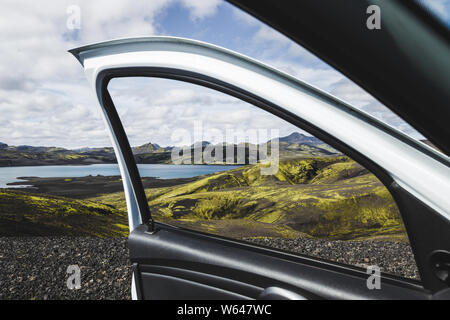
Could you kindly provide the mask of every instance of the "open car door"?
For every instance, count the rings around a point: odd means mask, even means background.
[[[448,158],[419,142],[415,141],[363,112],[291,76],[244,56],[216,46],[192,40],[166,37],[148,37],[105,42],[71,50],[84,67],[88,79],[96,93],[111,135],[123,180],[129,219],[130,234],[128,242],[133,269],[134,297],[140,299],[386,299],[428,299],[445,295],[449,282],[448,252],[450,248],[450,199],[445,191],[450,191],[450,170]],[[366,270],[264,247],[245,242],[163,224],[153,220],[129,142],[107,88],[109,82],[112,78],[137,76],[168,78],[193,83],[223,92],[255,105],[313,134],[318,138],[350,156],[375,174],[390,191],[398,205],[410,239],[421,277],[420,283],[383,274],[380,290],[368,290]]]

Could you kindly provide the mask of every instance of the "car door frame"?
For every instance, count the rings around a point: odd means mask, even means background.
[[[374,173],[392,194],[401,212],[415,256],[425,291],[436,292],[446,287],[434,275],[435,270],[429,265],[430,253],[439,250],[448,250],[445,233],[448,228],[448,212],[442,208],[446,203],[438,193],[426,194],[427,189],[414,188],[414,179],[398,166],[392,166],[387,170],[384,162],[360,146],[354,146],[351,139],[345,135],[337,136],[328,123],[326,130],[317,119],[307,119],[272,101],[271,97],[248,89],[244,83],[231,80],[229,73],[221,79],[220,72],[212,76],[206,72],[198,72],[203,58],[209,64],[220,64],[235,67],[234,72],[245,71],[249,75],[271,80],[280,84],[279,89],[295,90],[312,99],[317,107],[325,103],[330,109],[323,109],[342,121],[352,120],[368,127],[357,127],[363,132],[362,136],[369,137],[371,132],[380,139],[375,144],[375,149],[386,150],[390,148],[408,158],[400,165],[407,165],[409,160],[411,168],[423,166],[430,175],[424,183],[438,183],[444,188],[450,186],[450,181],[435,179],[439,173],[448,172],[448,159],[442,156],[432,149],[408,137],[365,113],[318,89],[280,71],[249,58],[222,48],[196,41],[169,37],[150,37],[111,41],[70,50],[84,66],[88,78],[95,90],[111,135],[123,178],[130,224],[130,230],[146,228],[147,233],[155,230],[154,222],[151,217],[145,195],[129,143],[107,88],[109,81],[114,78],[135,76],[158,77],[173,79],[194,83],[232,95],[267,111],[309,132],[352,158]],[[425,227],[439,231],[432,235],[425,235],[418,229]],[[181,59],[175,63],[170,53],[178,53],[180,58],[188,56],[189,60]],[[424,213],[420,215],[414,213],[418,210]],[[307,114],[308,110],[303,110],[303,115]]]

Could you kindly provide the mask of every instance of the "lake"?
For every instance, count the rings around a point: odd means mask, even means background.
[[[92,165],[84,165],[76,166],[70,165],[48,166],[35,166],[13,167],[0,167],[0,188],[21,187],[24,186],[8,186],[7,184],[12,182],[23,181],[16,177],[39,177],[43,178],[52,177],[80,177],[101,175],[106,176],[111,176],[120,175],[118,164],[94,164]],[[181,178],[185,178],[229,170],[239,167],[231,165],[182,165],[160,164],[138,164],[138,169],[140,173],[141,177],[157,177],[162,179]]]

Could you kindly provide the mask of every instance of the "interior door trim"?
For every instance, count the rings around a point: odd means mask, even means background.
[[[261,289],[275,286],[291,291],[309,299],[427,299],[431,297],[428,291],[415,281],[385,274],[381,275],[381,290],[367,290],[367,274],[363,268],[317,259],[312,257],[285,252],[268,247],[263,247],[246,242],[193,231],[186,229],[164,225],[156,222],[156,231],[151,234],[147,233],[145,226],[139,226],[130,235],[129,240],[130,258],[133,263],[138,263],[142,272],[161,274],[203,283],[223,288],[224,283],[220,284],[212,279],[222,279],[235,284],[242,283]],[[257,298],[254,293],[248,297]]]

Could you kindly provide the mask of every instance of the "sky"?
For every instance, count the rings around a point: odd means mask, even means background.
[[[308,133],[267,112],[241,100],[217,91],[192,84],[168,79],[144,78],[120,78],[112,79],[108,88],[131,144],[137,146],[150,142],[165,146],[189,146],[197,142],[206,141],[215,144],[223,142],[234,143],[248,142],[257,144],[264,143],[273,138],[287,136],[293,132]]]
[[[60,0],[3,0],[0,18],[0,141],[12,145],[57,146],[68,148],[111,146],[95,96],[88,85],[81,66],[66,50],[90,43],[119,38],[156,35],[178,36],[205,41],[239,52],[269,64],[334,95],[375,116],[408,134],[420,139],[420,135],[376,100],[341,74],[284,36],[226,2],[219,0],[161,0],[141,1],[121,0],[117,1],[99,0],[92,1]],[[111,83],[111,93],[121,115],[132,146],[151,141],[164,145],[171,144],[169,139],[172,132],[182,125],[178,116],[170,116],[169,110],[175,106],[182,108],[190,120],[200,119],[214,127],[228,127],[231,118],[238,127],[256,127],[269,126],[267,115],[236,99],[199,87],[167,80],[144,79],[141,83],[133,78]],[[420,0],[448,25],[450,20],[450,0]],[[68,10],[73,4],[80,8],[80,29],[68,29],[67,22],[71,14]],[[284,125],[282,133],[292,132],[295,128]],[[213,117],[210,110],[216,110]]]

